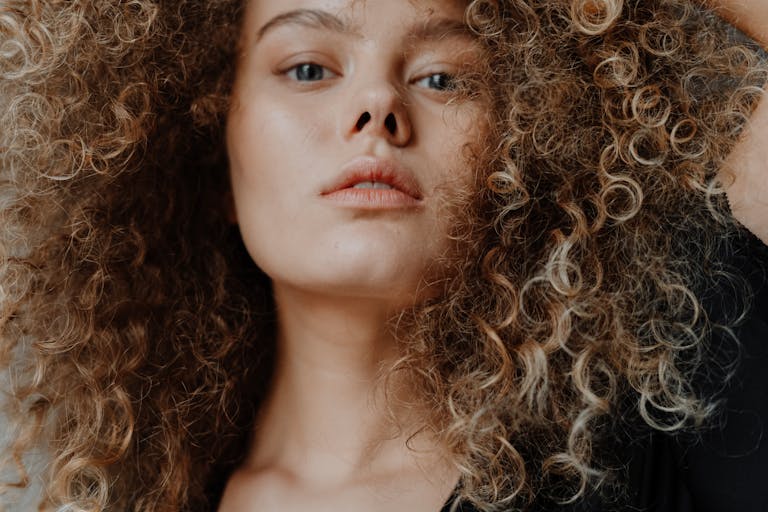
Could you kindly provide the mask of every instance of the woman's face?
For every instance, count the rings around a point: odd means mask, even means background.
[[[446,200],[472,181],[472,171],[466,160],[467,148],[479,139],[484,111],[479,101],[462,98],[452,89],[453,77],[472,70],[480,58],[480,47],[462,23],[465,1],[439,0],[252,0],[247,7],[243,29],[242,48],[227,125],[227,141],[236,218],[246,247],[255,262],[271,277],[275,286],[289,286],[308,291],[400,303],[411,302],[420,279],[440,271],[431,264],[448,249]]]

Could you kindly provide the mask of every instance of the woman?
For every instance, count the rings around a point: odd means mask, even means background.
[[[713,399],[693,378],[710,371],[718,325],[732,326],[747,307],[704,313],[710,285],[741,284],[740,272],[717,255],[734,229],[719,182],[726,184],[736,217],[765,240],[767,231],[750,193],[765,190],[759,140],[768,115],[763,101],[736,151],[730,153],[765,79],[757,51],[732,40],[712,15],[683,2],[522,2],[403,0],[136,2],[5,2],[0,13],[3,130],[2,351],[12,397],[8,405],[16,433],[7,451],[18,484],[27,484],[28,453],[41,449],[50,459],[44,475],[44,507],[62,510],[439,510],[442,505],[499,511],[572,499],[588,507],[596,495],[604,508],[633,500],[626,488],[625,454],[609,442],[638,424],[677,431],[713,417]],[[757,1],[746,18],[735,4],[725,13],[757,39],[767,17]]]

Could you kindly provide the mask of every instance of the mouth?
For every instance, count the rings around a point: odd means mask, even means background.
[[[387,209],[412,208],[420,205],[423,197],[419,186],[412,173],[407,169],[392,161],[370,157],[362,157],[353,160],[342,168],[341,174],[328,186],[321,191],[321,196],[343,206],[361,209]]]

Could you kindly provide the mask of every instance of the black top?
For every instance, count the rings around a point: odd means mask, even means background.
[[[730,248],[728,258],[749,280],[755,294],[748,316],[735,330],[741,349],[734,377],[728,381],[723,393],[724,404],[713,425],[696,435],[672,435],[650,430],[620,448],[626,456],[628,488],[621,498],[592,495],[573,505],[533,504],[531,512],[601,512],[624,511],[671,512],[768,512],[768,396],[768,260],[768,248],[748,233]],[[729,308],[727,295],[714,297],[714,308]],[[475,508],[463,503],[460,512],[477,512]],[[450,500],[441,512],[449,512]]]

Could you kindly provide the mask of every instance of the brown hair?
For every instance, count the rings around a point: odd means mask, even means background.
[[[400,315],[404,356],[391,371],[406,372],[424,389],[420,405],[433,413],[422,424],[444,438],[462,472],[462,492],[480,506],[496,509],[529,501],[547,482],[576,482],[563,493],[578,496],[601,481],[601,459],[592,455],[595,437],[619,414],[623,396],[650,426],[671,430],[698,423],[713,407],[693,391],[688,377],[704,358],[711,327],[699,298],[707,278],[729,275],[710,258],[732,224],[714,176],[754,104],[766,75],[755,50],[730,38],[721,22],[686,2],[598,0],[473,0],[467,18],[488,51],[489,73],[478,83],[492,92],[494,127],[477,162],[479,182],[452,234],[460,251],[451,256],[445,294]],[[228,189],[222,139],[242,5],[234,0],[152,2],[7,0],[0,8],[0,225],[0,353],[11,383],[10,417],[16,433],[9,455],[23,486],[27,477],[21,455],[40,446],[50,454],[45,502],[62,510],[130,510],[152,512],[206,509],[216,478],[236,464],[271,370],[273,317],[269,282],[249,260],[221,207]]]

